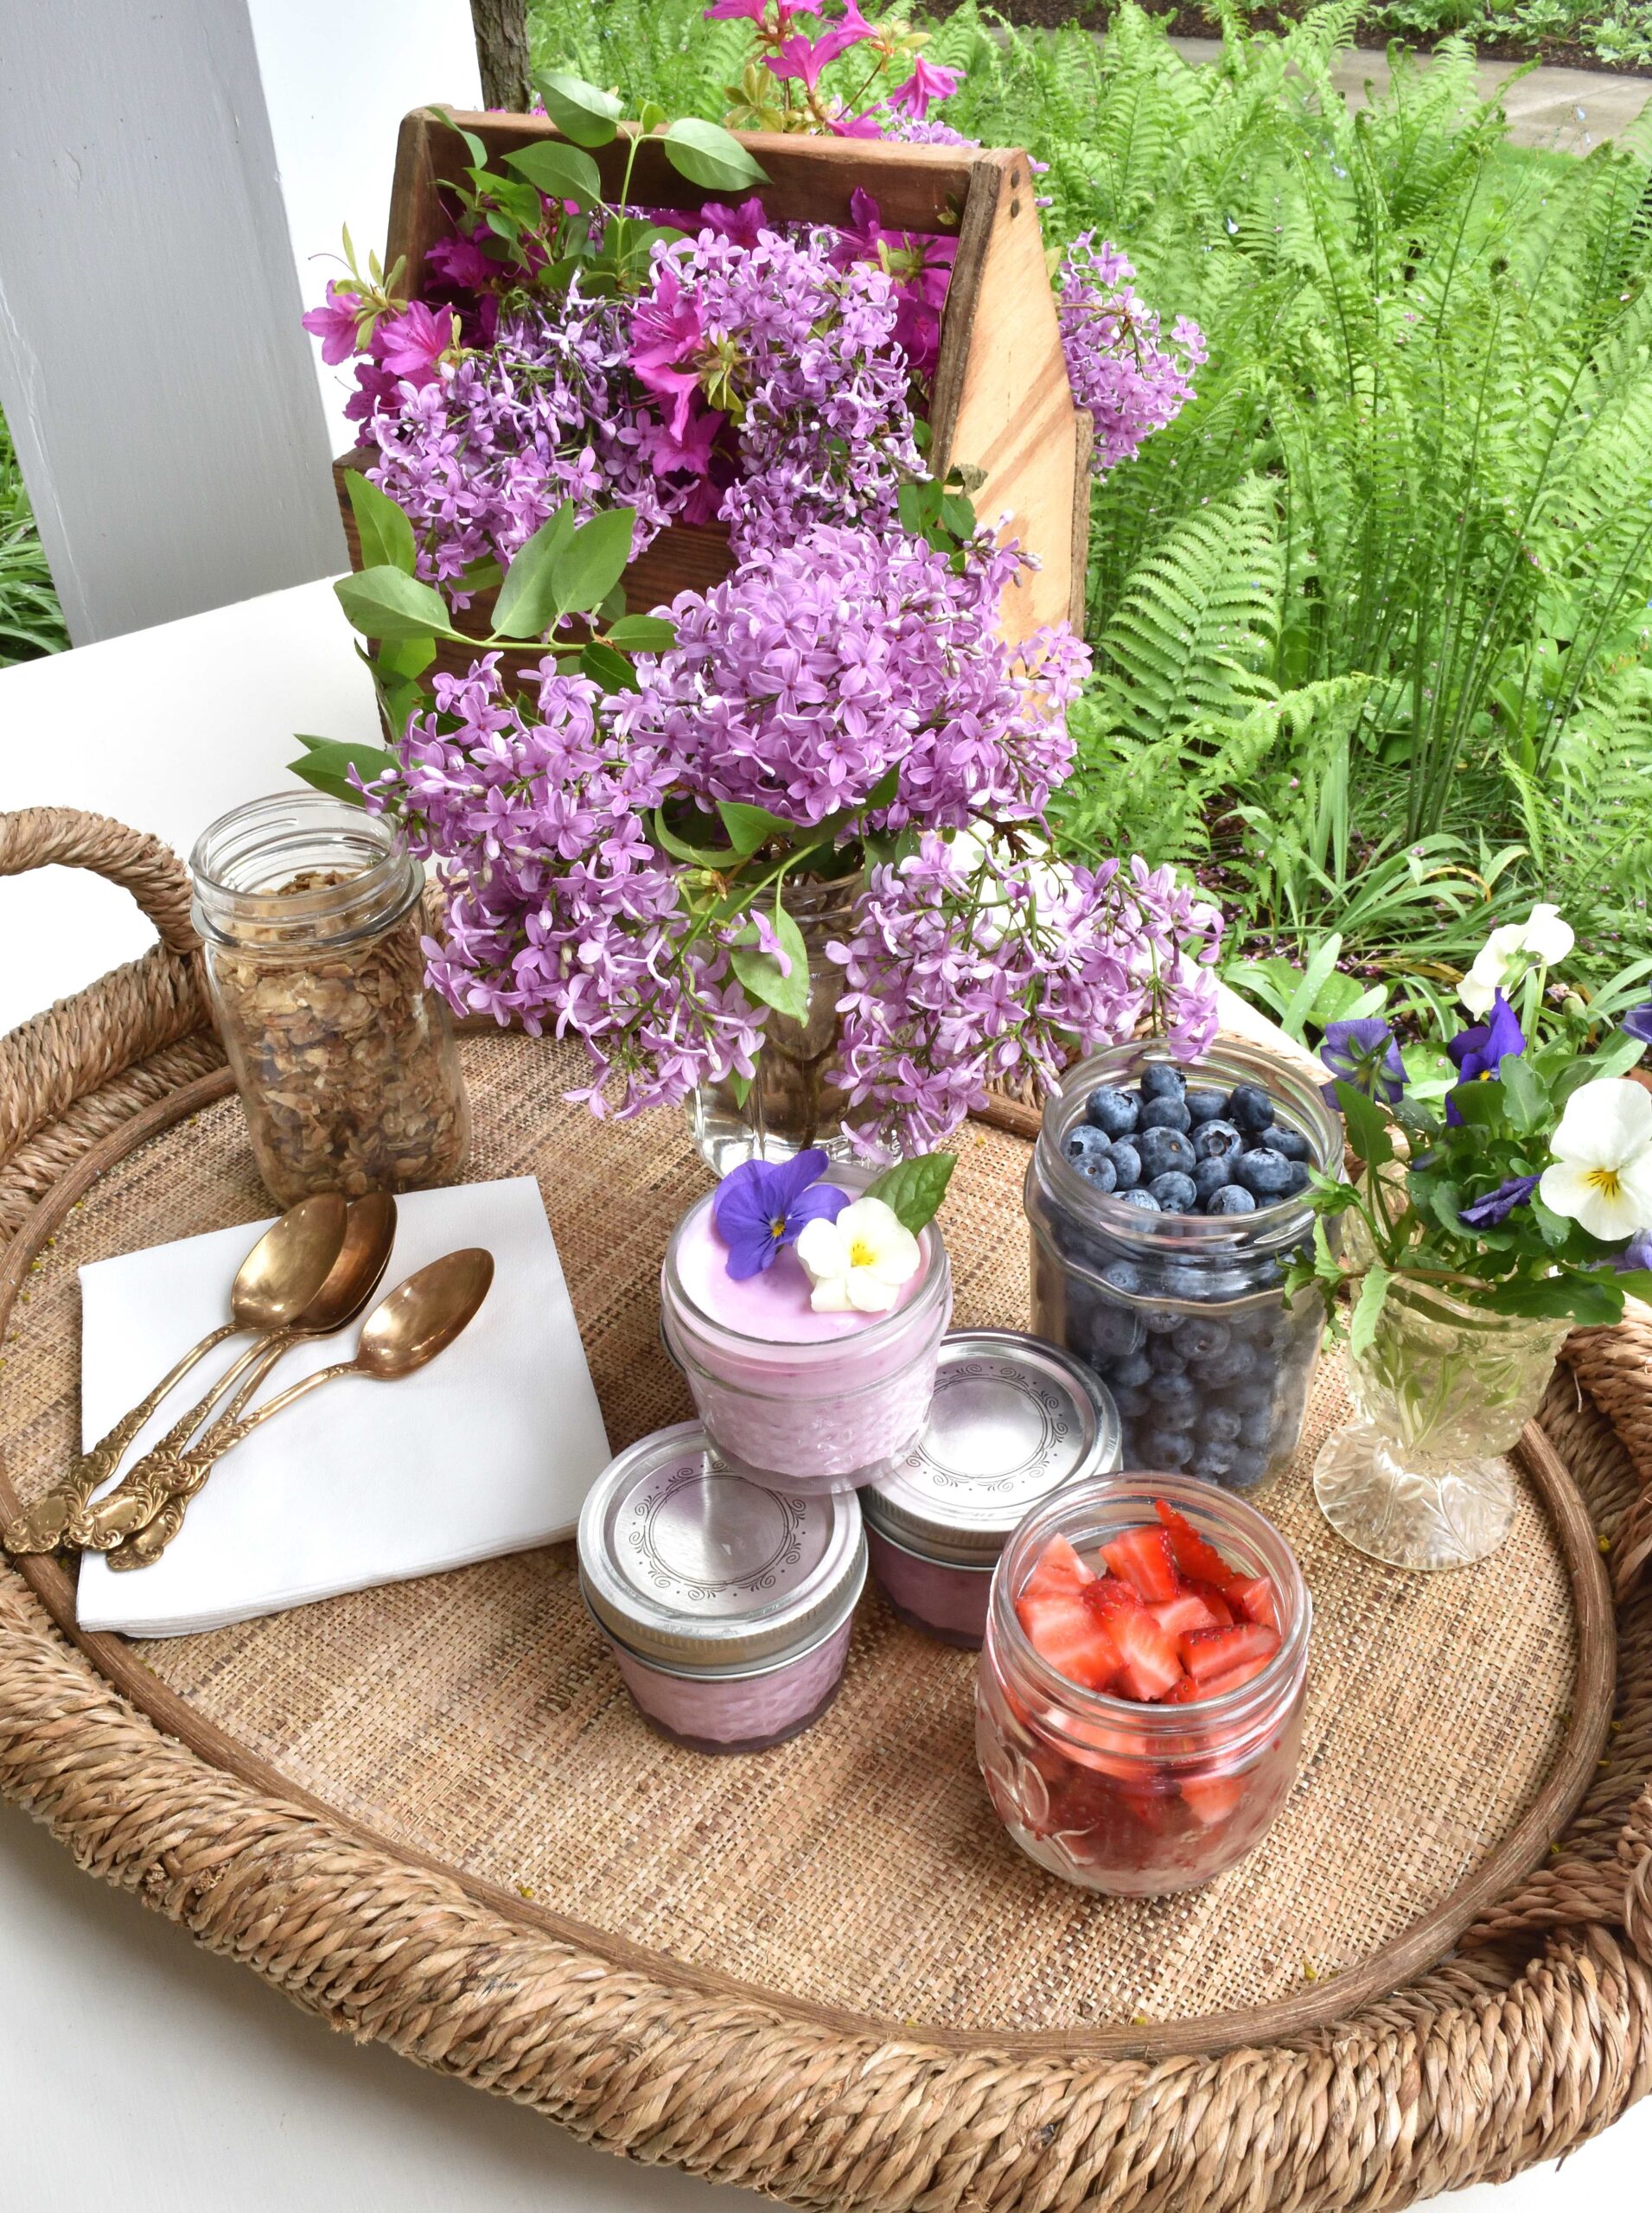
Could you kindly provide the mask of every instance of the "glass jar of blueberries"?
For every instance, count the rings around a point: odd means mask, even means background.
[[[1312,1216],[1304,1202],[1311,1165],[1340,1173],[1342,1126],[1311,1076],[1260,1048],[1223,1038],[1190,1068],[1177,1067],[1156,1039],[1113,1047],[1079,1063],[1048,1105],[1024,1189],[1032,1234],[1033,1329],[1092,1365],[1111,1392],[1123,1424],[1123,1466],[1177,1470],[1238,1491],[1255,1492],[1288,1466],[1298,1441],[1324,1321],[1321,1302],[1309,1292],[1287,1304],[1279,1288],[1285,1264],[1311,1234]]]

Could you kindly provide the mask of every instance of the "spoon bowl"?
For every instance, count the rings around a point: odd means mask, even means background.
[[[361,1330],[354,1365],[359,1372],[379,1380],[397,1380],[433,1360],[466,1328],[484,1301],[494,1277],[494,1260],[485,1248],[466,1248],[444,1256],[405,1279],[374,1309]]]
[[[292,1323],[317,1297],[339,1260],[346,1240],[348,1207],[341,1194],[328,1191],[303,1200],[283,1215],[259,1240],[245,1259],[232,1285],[229,1310],[237,1330],[279,1329]]]
[[[297,1316],[295,1326],[306,1336],[332,1334],[358,1313],[380,1282],[388,1263],[397,1229],[396,1200],[387,1193],[372,1193],[348,1202],[342,1243],[318,1291]]]

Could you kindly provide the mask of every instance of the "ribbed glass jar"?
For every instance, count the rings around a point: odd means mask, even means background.
[[[1149,1063],[1170,1058],[1157,1040],[1111,1047],[1075,1067],[1048,1104],[1024,1190],[1031,1233],[1033,1329],[1090,1364],[1107,1386],[1122,1420],[1124,1467],[1172,1467],[1241,1491],[1256,1492],[1289,1466],[1301,1429],[1307,1389],[1324,1328],[1323,1306],[1311,1293],[1287,1304],[1279,1288],[1283,1265],[1311,1235],[1312,1215],[1299,1197],[1232,1215],[1174,1215],[1139,1210],[1083,1178],[1062,1148],[1098,1087],[1135,1083]],[[1229,1090],[1239,1083],[1260,1085],[1273,1099],[1276,1119],[1301,1132],[1320,1169],[1340,1169],[1342,1126],[1313,1081],[1291,1063],[1263,1049],[1224,1039],[1184,1071],[1190,1083]]]
[[[195,925],[202,939],[217,1024],[242,1099],[253,1156],[268,1189],[283,1207],[323,1189],[352,1195],[422,1186],[453,1176],[469,1145],[468,1107],[447,1011],[424,984],[420,909],[424,875],[393,822],[317,793],[298,791],[252,801],[223,816],[201,834],[192,856]]]
[[[993,1580],[985,1642],[977,1674],[977,1753],[990,1797],[1012,1839],[1038,1865],[1065,1880],[1113,1895],[1148,1896],[1185,1890],[1210,1880],[1250,1853],[1274,1822],[1288,1795],[1299,1763],[1311,1612],[1311,1598],[1289,1546],[1264,1516],[1230,1493],[1173,1474],[1100,1476],[1057,1493],[1023,1521],[1003,1554]],[[1268,1576],[1274,1587],[1281,1647],[1255,1678],[1216,1698],[1173,1705],[1144,1704],[1074,1686],[1040,1658],[1020,1624],[1015,1602],[1051,1536],[1062,1534],[1086,1560],[1124,1531],[1154,1521],[1155,1499],[1173,1504],[1243,1577]]]

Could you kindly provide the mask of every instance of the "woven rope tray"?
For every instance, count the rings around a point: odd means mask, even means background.
[[[1318,1522],[1303,1470],[1344,1403],[1333,1362],[1321,1368],[1298,1468],[1265,1502],[1297,1549],[1317,1601],[1307,1738],[1299,1782],[1275,1831],[1250,1861],[1202,1891],[1151,1903],[1093,1899],[1032,1869],[998,1830],[973,1767],[970,1657],[934,1644],[864,1601],[843,1696],[805,1738],[753,1759],[701,1760],[643,1730],[577,1598],[570,1547],[553,1547],[195,1637],[145,1645],[75,1634],[70,1578],[49,1561],[0,1570],[0,1788],[31,1808],[95,1872],[127,1885],[339,2026],[526,2101],[609,2146],[812,2203],[898,2208],[1376,2206],[1514,2170],[1610,2121],[1652,2077],[1652,1618],[1641,1569],[1652,1548],[1652,1329],[1579,1334],[1520,1451],[1523,1497],[1512,1539],[1475,1574],[1411,1578],[1355,1559]],[[113,824],[39,813],[0,819],[0,871],[66,858],[126,882],[163,928],[157,952],[0,1043],[0,1507],[47,1488],[78,1434],[78,1267],[90,1259],[268,1213],[200,1002],[175,863]],[[469,1176],[538,1175],[616,1447],[690,1408],[658,1342],[655,1279],[667,1233],[705,1177],[673,1119],[598,1128],[561,1101],[573,1067],[552,1047],[493,1036],[462,1046],[478,1126]],[[946,1216],[962,1323],[1025,1323],[1024,1143],[1006,1129],[971,1125]]]

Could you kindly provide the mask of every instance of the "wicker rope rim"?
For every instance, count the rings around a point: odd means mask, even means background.
[[[246,1756],[222,1769],[169,1731],[159,1685],[118,1639],[65,1640],[41,1596],[68,1597],[62,1570],[41,1562],[31,1577],[0,1576],[0,1786],[54,1830],[89,1871],[126,1887],[348,2032],[532,2104],[609,2148],[806,2203],[908,2210],[1109,2207],[1224,2213],[1270,2202],[1322,2209],[1385,2205],[1515,2172],[1594,2133],[1652,2086],[1652,1786],[1644,1778],[1607,1859],[1560,1859],[1483,1917],[1453,1961],[1322,2028],[1305,2024],[1273,2043],[1192,2052],[1186,2029],[1135,2034],[1136,2057],[1065,2032],[1040,2049],[898,2034],[718,1983],[603,1936],[596,1942],[527,1902],[471,1884],[354,1827]],[[105,1159],[228,1088],[221,1071],[160,1090],[144,1062],[170,1046],[164,1009],[131,1004],[112,1037],[96,988],[58,1010],[70,1100],[102,1107],[114,1128],[39,1123],[66,1156],[4,1266],[3,1311],[45,1221],[94,1182]],[[1652,1473],[1652,1330],[1636,1326],[1574,1336],[1566,1358],[1617,1425],[1645,1486]],[[1652,1548],[1652,1489],[1624,1520],[1615,1563],[1626,1644],[1643,1666],[1649,1630],[1639,1572]],[[1552,1450],[1540,1433],[1522,1447],[1538,1483]],[[16,1055],[0,1049],[0,1088],[11,1085]]]

